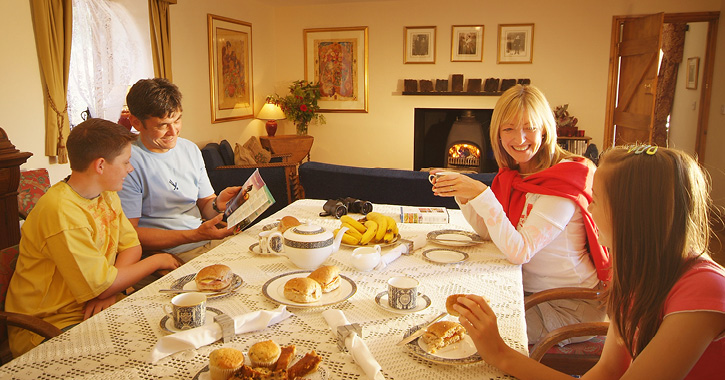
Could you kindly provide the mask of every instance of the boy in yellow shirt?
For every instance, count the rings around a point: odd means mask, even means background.
[[[130,163],[131,143],[136,140],[136,135],[117,124],[103,119],[90,119],[71,129],[67,144],[72,175],[54,185],[41,197],[23,225],[16,269],[10,283],[5,306],[7,311],[34,315],[62,329],[68,329],[113,304],[120,292],[157,270],[177,268],[179,262],[169,254],[160,254],[140,261],[142,250],[135,230],[123,212],[117,191],[121,189],[125,176],[134,170]],[[9,327],[10,349],[16,357],[35,347],[43,341],[43,337],[20,328]]]

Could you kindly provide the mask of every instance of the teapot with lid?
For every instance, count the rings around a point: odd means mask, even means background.
[[[284,233],[276,232],[270,234],[267,243],[267,248],[269,252],[283,255],[289,258],[299,268],[312,270],[316,269],[323,264],[331,254],[338,251],[341,243],[342,237],[348,227],[342,227],[338,232],[336,236],[331,232],[320,226],[308,223],[287,229]]]

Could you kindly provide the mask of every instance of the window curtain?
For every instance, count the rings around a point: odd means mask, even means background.
[[[170,34],[170,23],[169,6],[177,3],[177,0],[149,0],[151,44],[152,50],[154,73],[156,77],[161,77],[172,80],[171,61]]]
[[[658,79],[656,92],[654,126],[652,139],[653,143],[659,146],[668,146],[668,120],[672,110],[679,65],[683,60],[685,35],[687,27],[687,23],[665,23],[663,26],[662,43],[662,58],[658,75]]]
[[[45,156],[57,156],[57,162],[63,164],[68,162],[66,142],[70,128],[67,116],[67,103],[66,99],[71,50],[72,24],[72,9],[71,0],[32,0],[30,4],[41,75],[41,80],[44,94],[45,112]]]

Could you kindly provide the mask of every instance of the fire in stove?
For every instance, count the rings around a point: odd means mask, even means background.
[[[459,166],[478,167],[480,166],[481,152],[480,148],[475,145],[467,143],[458,143],[451,146],[448,150],[448,166]]]

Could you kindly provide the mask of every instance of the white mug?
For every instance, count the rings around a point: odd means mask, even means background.
[[[419,281],[411,277],[405,276],[397,276],[395,277],[391,277],[388,281],[388,302],[390,307],[401,310],[408,310],[415,309],[417,305],[417,300]]]
[[[171,310],[166,309],[170,306],[166,303],[163,307],[166,314],[172,318],[175,329],[184,330],[199,327],[204,325],[206,321],[206,304],[207,296],[201,293],[193,292],[189,293],[180,294],[172,298],[171,303]]]
[[[436,179],[442,176],[457,174],[459,174],[457,172],[447,171],[442,171],[432,174],[431,173],[428,177],[429,182],[432,184],[434,184],[434,179]]]

